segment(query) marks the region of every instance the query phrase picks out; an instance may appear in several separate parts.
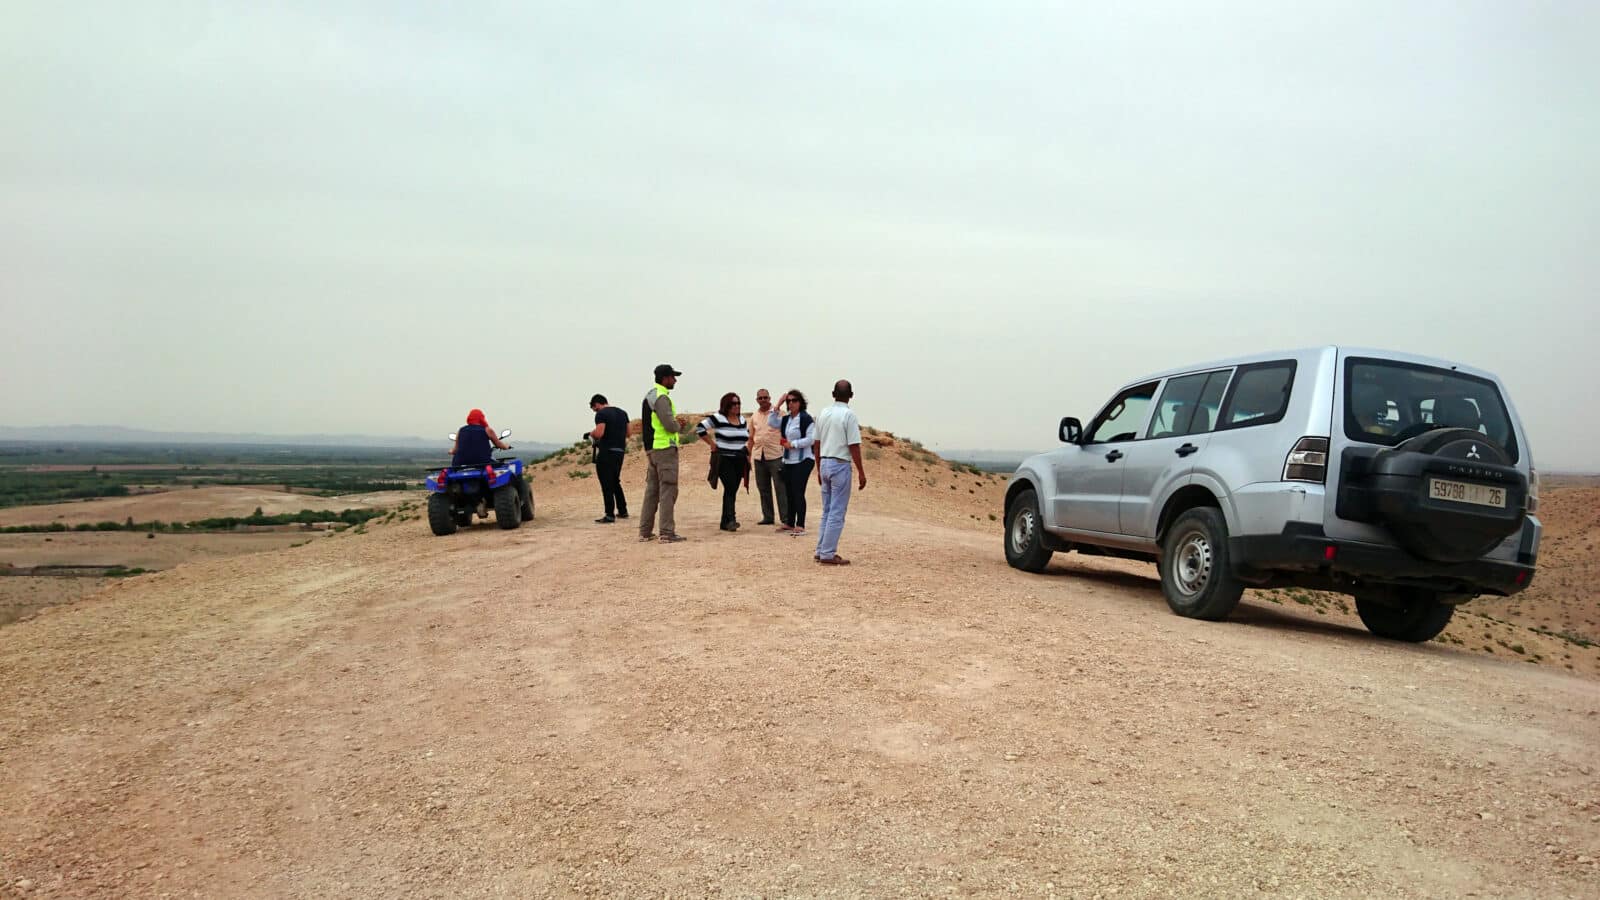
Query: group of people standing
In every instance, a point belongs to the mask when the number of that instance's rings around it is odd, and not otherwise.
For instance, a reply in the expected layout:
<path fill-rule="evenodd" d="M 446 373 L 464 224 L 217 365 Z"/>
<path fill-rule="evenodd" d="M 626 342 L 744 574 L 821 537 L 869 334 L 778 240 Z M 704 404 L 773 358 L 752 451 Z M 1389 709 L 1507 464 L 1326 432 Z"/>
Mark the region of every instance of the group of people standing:
<path fill-rule="evenodd" d="M 814 471 L 821 490 L 822 510 L 815 560 L 826 565 L 849 565 L 837 552 L 855 476 L 855 490 L 865 489 L 867 481 L 861 457 L 859 420 L 848 405 L 854 394 L 850 382 L 841 379 L 832 388 L 833 404 L 812 416 L 804 393 L 790 389 L 774 404 L 767 388 L 756 392 L 757 409 L 747 414 L 737 392 L 723 394 L 717 410 L 695 425 L 694 434 L 711 448 L 707 482 L 723 491 L 720 529 L 732 532 L 741 527 L 736 514 L 738 487 L 748 491 L 753 470 L 760 496 L 762 519 L 756 523 L 795 537 L 806 535 L 807 505 L 806 492 Z M 666 364 L 654 368 L 655 382 L 641 404 L 642 440 L 647 459 L 645 490 L 638 539 L 672 544 L 686 539 L 675 531 L 675 509 L 679 480 L 679 448 L 686 440 L 671 393 L 681 372 Z M 606 513 L 596 523 L 610 523 L 629 516 L 620 478 L 629 417 L 597 394 L 593 396 L 595 463 Z"/>

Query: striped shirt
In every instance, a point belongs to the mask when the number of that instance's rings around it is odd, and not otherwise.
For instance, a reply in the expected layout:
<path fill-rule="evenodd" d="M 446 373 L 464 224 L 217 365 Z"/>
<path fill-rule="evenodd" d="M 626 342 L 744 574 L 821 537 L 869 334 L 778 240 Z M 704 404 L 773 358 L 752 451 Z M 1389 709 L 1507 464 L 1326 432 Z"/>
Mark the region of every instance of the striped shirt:
<path fill-rule="evenodd" d="M 708 416 L 697 425 L 695 434 L 702 436 L 711 433 L 717 449 L 720 453 L 731 454 L 742 452 L 746 449 L 750 437 L 746 421 L 741 417 L 732 421 L 719 413 Z"/>

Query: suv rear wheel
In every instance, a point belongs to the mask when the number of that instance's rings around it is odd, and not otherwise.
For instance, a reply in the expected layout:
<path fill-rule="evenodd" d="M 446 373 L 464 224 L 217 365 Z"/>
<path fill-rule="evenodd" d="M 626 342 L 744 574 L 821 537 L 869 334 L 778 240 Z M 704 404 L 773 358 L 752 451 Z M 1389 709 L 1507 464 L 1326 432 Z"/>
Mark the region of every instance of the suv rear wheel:
<path fill-rule="evenodd" d="M 1167 531 L 1159 563 L 1163 593 L 1171 610 L 1180 616 L 1214 621 L 1226 618 L 1238 604 L 1245 587 L 1233 574 L 1227 546 L 1227 528 L 1221 511 L 1213 507 L 1199 507 L 1182 513 Z"/>
<path fill-rule="evenodd" d="M 1385 594 L 1357 593 L 1354 599 L 1357 613 L 1370 632 L 1380 637 L 1409 642 L 1426 642 L 1442 632 L 1452 618 L 1455 606 L 1440 602 L 1433 592 L 1415 589 L 1398 589 Z"/>
<path fill-rule="evenodd" d="M 1008 510 L 1005 537 L 1005 550 L 1008 563 L 1015 568 L 1036 573 L 1044 571 L 1053 553 L 1045 547 L 1042 520 L 1035 490 L 1027 489 L 1018 494 Z"/>

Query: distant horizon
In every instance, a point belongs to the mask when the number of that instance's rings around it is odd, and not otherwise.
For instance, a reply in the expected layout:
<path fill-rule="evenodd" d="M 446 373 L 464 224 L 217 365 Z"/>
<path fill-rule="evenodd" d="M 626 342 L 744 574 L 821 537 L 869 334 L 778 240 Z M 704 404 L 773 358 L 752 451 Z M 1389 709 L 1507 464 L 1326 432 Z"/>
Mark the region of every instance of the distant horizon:
<path fill-rule="evenodd" d="M 130 426 L 73 424 L 58 426 L 0 426 L 0 444 L 49 444 L 51 437 L 9 437 L 8 432 L 42 430 L 54 428 L 129 432 L 150 436 L 140 440 L 130 440 L 123 443 L 158 444 L 164 439 L 175 444 L 215 444 L 222 445 L 259 443 L 302 447 L 387 448 L 429 447 L 438 444 L 438 440 L 419 436 L 362 434 L 358 433 L 176 432 Z M 964 456 L 975 460 L 1020 459 L 1049 450 L 1048 446 L 1031 448 L 971 447 L 949 447 L 933 442 L 921 442 L 946 458 L 953 460 Z M 1558 468 L 1540 469 L 1544 476 L 1568 475 L 1587 476 L 1600 475 L 1600 468 Z M 570 445 L 573 441 L 543 440 L 536 437 L 526 441 L 525 445 L 560 447 Z M 81 438 L 67 438 L 75 443 L 114 445 L 120 443 L 114 438 Z M 318 444 L 313 441 L 318 438 L 339 439 L 336 444 Z M 359 443 L 363 438 L 379 443 Z M 264 441 L 252 441 L 247 438 L 268 438 Z M 380 443 L 394 440 L 401 443 Z"/>

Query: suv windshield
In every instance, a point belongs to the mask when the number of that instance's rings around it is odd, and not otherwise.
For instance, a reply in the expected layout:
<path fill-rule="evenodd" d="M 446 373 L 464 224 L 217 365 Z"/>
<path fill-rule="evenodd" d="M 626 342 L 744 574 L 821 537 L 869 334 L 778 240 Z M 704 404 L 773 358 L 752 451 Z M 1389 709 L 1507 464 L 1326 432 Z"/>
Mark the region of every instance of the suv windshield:
<path fill-rule="evenodd" d="M 1495 385 L 1487 380 L 1440 368 L 1367 358 L 1352 358 L 1347 361 L 1345 393 L 1345 433 L 1350 440 L 1391 446 L 1435 428 L 1464 428 L 1477 431 L 1504 448 L 1513 462 L 1518 459 L 1515 437 L 1506 408 Z"/>

